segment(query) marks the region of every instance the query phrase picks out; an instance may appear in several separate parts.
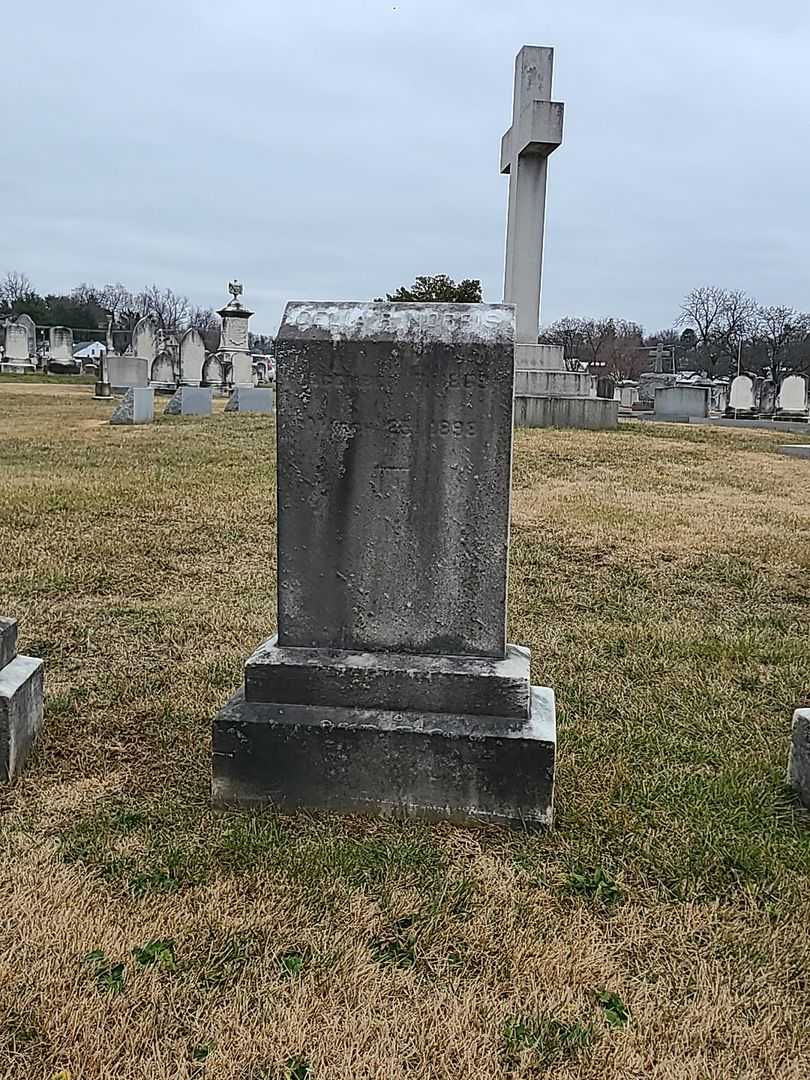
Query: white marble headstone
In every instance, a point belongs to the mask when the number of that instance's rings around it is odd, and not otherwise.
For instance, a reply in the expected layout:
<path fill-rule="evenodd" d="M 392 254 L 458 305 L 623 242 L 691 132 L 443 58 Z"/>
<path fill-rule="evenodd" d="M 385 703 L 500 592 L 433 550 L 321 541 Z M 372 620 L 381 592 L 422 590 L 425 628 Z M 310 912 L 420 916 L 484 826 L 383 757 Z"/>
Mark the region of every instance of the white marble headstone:
<path fill-rule="evenodd" d="M 50 343 L 49 356 L 50 361 L 73 361 L 73 356 L 74 346 L 72 329 L 64 327 L 51 327 L 49 333 L 49 339 Z"/>
<path fill-rule="evenodd" d="M 28 334 L 26 328 L 18 323 L 12 323 L 5 329 L 5 362 L 21 361 L 27 362 L 29 358 L 29 347 Z"/>
<path fill-rule="evenodd" d="M 203 370 L 205 363 L 205 345 L 201 334 L 197 329 L 191 328 L 184 333 L 180 342 L 180 360 L 181 382 L 187 385 L 199 385 L 203 378 Z"/>
<path fill-rule="evenodd" d="M 731 384 L 729 403 L 729 409 L 743 411 L 752 411 L 755 407 L 754 384 L 750 376 L 741 374 L 735 377 Z"/>
<path fill-rule="evenodd" d="M 155 320 L 150 316 L 146 316 L 138 321 L 133 331 L 133 355 L 148 360 L 149 370 L 157 355 L 157 326 Z"/>
<path fill-rule="evenodd" d="M 808 405 L 808 386 L 806 377 L 800 374 L 789 374 L 782 380 L 780 390 L 780 407 L 782 411 L 789 412 L 803 413 L 807 411 Z"/>
<path fill-rule="evenodd" d="M 17 317 L 16 321 L 19 326 L 23 326 L 26 330 L 28 338 L 28 355 L 32 360 L 36 355 L 36 329 L 34 321 L 26 312 Z"/>

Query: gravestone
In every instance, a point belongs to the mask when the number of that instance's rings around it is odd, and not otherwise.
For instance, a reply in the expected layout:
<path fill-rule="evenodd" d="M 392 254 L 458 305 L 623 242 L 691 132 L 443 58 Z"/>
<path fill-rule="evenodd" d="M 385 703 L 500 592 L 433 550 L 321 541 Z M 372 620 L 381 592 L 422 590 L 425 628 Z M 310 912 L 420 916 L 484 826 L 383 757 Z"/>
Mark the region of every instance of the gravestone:
<path fill-rule="evenodd" d="M 808 381 L 806 376 L 799 374 L 791 374 L 783 378 L 780 386 L 779 399 L 779 411 L 780 415 L 791 417 L 806 417 L 808 413 Z"/>
<path fill-rule="evenodd" d="M 17 322 L 11 322 L 5 327 L 4 340 L 4 353 L 0 369 L 3 373 L 14 374 L 29 374 L 35 371 L 35 363 L 29 358 L 29 338 L 27 328 Z"/>
<path fill-rule="evenodd" d="M 166 348 L 161 350 L 152 364 L 150 376 L 150 386 L 155 389 L 173 393 L 177 385 L 174 355 L 172 349 Z"/>
<path fill-rule="evenodd" d="M 203 370 L 205 363 L 205 346 L 201 333 L 195 328 L 190 328 L 181 336 L 179 349 L 180 363 L 180 380 L 183 385 L 192 386 L 199 386 L 203 379 Z"/>
<path fill-rule="evenodd" d="M 113 413 L 109 422 L 114 425 L 134 425 L 150 423 L 154 420 L 154 390 L 150 387 L 132 387 L 127 389 L 122 400 Z"/>
<path fill-rule="evenodd" d="M 74 342 L 72 329 L 64 327 L 51 327 L 49 331 L 49 347 L 48 370 L 57 373 L 63 373 L 67 374 L 78 373 L 80 365 L 74 357 Z"/>
<path fill-rule="evenodd" d="M 212 415 L 212 388 L 205 387 L 180 386 L 165 407 L 164 414 L 169 415 Z"/>
<path fill-rule="evenodd" d="M 147 361 L 147 369 L 151 377 L 152 366 L 157 356 L 157 340 L 158 328 L 156 320 L 151 316 L 145 316 L 137 322 L 133 331 L 132 342 L 133 355 Z"/>
<path fill-rule="evenodd" d="M 36 326 L 33 319 L 26 313 L 17 316 L 16 321 L 18 325 L 24 327 L 28 337 L 28 357 L 32 362 L 36 363 Z"/>
<path fill-rule="evenodd" d="M 787 783 L 794 791 L 802 804 L 810 810 L 810 709 L 796 709 L 793 718 L 791 741 L 789 754 Z"/>
<path fill-rule="evenodd" d="M 109 382 L 114 392 L 121 392 L 133 387 L 144 388 L 148 386 L 150 370 L 146 358 L 129 355 L 108 354 L 105 363 Z"/>
<path fill-rule="evenodd" d="M 271 414 L 274 410 L 274 391 L 268 387 L 235 387 L 231 395 L 224 412 L 234 412 Z"/>
<path fill-rule="evenodd" d="M 224 384 L 224 373 L 221 361 L 217 354 L 213 353 L 207 356 L 203 370 L 203 384 L 210 387 L 218 389 L 222 388 Z"/>
<path fill-rule="evenodd" d="M 731 415 L 738 414 L 753 415 L 756 409 L 754 381 L 749 375 L 741 374 L 732 379 L 727 409 Z"/>
<path fill-rule="evenodd" d="M 0 617 L 0 783 L 5 784 L 14 780 L 21 772 L 42 724 L 44 689 L 44 665 L 41 659 L 17 654 L 17 624 L 15 620 Z"/>
<path fill-rule="evenodd" d="M 263 803 L 367 813 L 401 813 L 456 820 L 551 822 L 555 744 L 554 692 L 529 685 L 529 650 L 506 643 L 505 629 L 514 372 L 514 310 L 508 305 L 289 303 L 277 338 L 278 550 L 278 634 L 262 645 L 246 664 L 244 686 L 214 719 L 212 797 L 217 804 Z"/>

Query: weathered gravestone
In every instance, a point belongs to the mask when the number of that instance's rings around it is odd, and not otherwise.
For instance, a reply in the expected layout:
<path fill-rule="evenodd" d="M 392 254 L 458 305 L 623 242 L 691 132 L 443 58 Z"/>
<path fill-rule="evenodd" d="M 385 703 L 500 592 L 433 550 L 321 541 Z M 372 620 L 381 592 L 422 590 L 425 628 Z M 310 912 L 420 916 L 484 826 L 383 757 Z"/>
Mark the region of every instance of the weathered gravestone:
<path fill-rule="evenodd" d="M 158 326 L 156 320 L 151 316 L 145 316 L 137 322 L 133 331 L 132 342 L 133 355 L 146 361 L 148 371 L 151 375 L 151 368 L 157 356 L 157 344 Z"/>
<path fill-rule="evenodd" d="M 277 338 L 278 372 L 278 632 L 247 661 L 244 686 L 215 718 L 213 729 L 213 798 L 218 804 L 261 803 L 377 813 L 405 813 L 458 820 L 551 822 L 555 747 L 554 692 L 530 686 L 528 649 L 506 643 L 505 629 L 514 372 L 514 313 L 508 305 L 290 303 Z"/>
<path fill-rule="evenodd" d="M 738 414 L 749 416 L 754 414 L 756 410 L 755 388 L 753 379 L 749 375 L 741 374 L 732 379 L 727 410 L 732 417 Z"/>
<path fill-rule="evenodd" d="M 17 623 L 14 619 L 0 618 L 0 783 L 8 783 L 19 775 L 31 750 L 36 736 L 42 725 L 43 708 L 44 665 L 41 659 L 19 655 L 17 651 Z"/>
<path fill-rule="evenodd" d="M 0 370 L 9 374 L 27 374 L 35 371 L 35 362 L 29 357 L 29 337 L 27 327 L 17 322 L 13 322 L 5 327 L 4 342 L 4 353 Z"/>
<path fill-rule="evenodd" d="M 779 394 L 779 415 L 793 418 L 806 418 L 808 414 L 808 381 L 806 376 L 794 373 L 786 376 L 781 382 Z"/>
<path fill-rule="evenodd" d="M 74 357 L 74 342 L 72 329 L 65 327 L 51 327 L 49 331 L 49 347 L 48 370 L 57 373 L 78 373 L 81 365 Z"/>
<path fill-rule="evenodd" d="M 28 339 L 28 357 L 32 362 L 36 363 L 36 326 L 33 319 L 26 312 L 17 317 L 16 321 L 18 325 L 24 327 L 26 331 Z"/>
<path fill-rule="evenodd" d="M 205 363 L 205 345 L 201 333 L 195 328 L 190 328 L 181 336 L 179 349 L 180 365 L 180 380 L 182 385 L 199 387 L 203 379 L 203 370 Z"/>
<path fill-rule="evenodd" d="M 794 712 L 789 755 L 787 783 L 795 792 L 802 804 L 810 809 L 810 709 L 799 709 Z"/>

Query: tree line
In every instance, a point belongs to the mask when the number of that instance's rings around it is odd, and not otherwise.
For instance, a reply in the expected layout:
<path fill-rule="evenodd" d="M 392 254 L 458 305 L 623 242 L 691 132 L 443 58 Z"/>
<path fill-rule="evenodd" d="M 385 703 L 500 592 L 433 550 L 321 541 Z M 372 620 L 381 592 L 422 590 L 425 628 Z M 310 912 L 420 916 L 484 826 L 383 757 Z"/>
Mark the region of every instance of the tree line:
<path fill-rule="evenodd" d="M 712 286 L 702 286 L 692 290 L 684 299 L 674 326 L 648 335 L 640 324 L 626 319 L 565 317 L 542 328 L 539 341 L 564 345 L 566 361 L 578 360 L 616 379 L 635 379 L 650 368 L 650 348 L 660 344 L 670 347 L 676 356 L 678 368 L 698 370 L 712 377 L 735 375 L 738 369 L 768 376 L 777 382 L 789 371 L 810 372 L 810 316 L 787 306 L 764 306 L 743 292 Z"/>
<path fill-rule="evenodd" d="M 105 340 L 108 319 L 112 317 L 113 339 L 117 349 L 127 341 L 137 322 L 150 314 L 164 332 L 178 334 L 195 327 L 201 334 L 207 350 L 212 352 L 218 350 L 220 338 L 220 319 L 212 308 L 193 305 L 186 296 L 154 284 L 134 293 L 120 283 L 97 286 L 83 283 L 64 294 L 39 294 L 25 273 L 9 271 L 0 280 L 0 318 L 14 318 L 24 313 L 29 315 L 38 327 L 65 326 L 86 335 L 87 340 Z M 250 347 L 262 351 L 272 343 L 265 335 L 250 334 Z"/>

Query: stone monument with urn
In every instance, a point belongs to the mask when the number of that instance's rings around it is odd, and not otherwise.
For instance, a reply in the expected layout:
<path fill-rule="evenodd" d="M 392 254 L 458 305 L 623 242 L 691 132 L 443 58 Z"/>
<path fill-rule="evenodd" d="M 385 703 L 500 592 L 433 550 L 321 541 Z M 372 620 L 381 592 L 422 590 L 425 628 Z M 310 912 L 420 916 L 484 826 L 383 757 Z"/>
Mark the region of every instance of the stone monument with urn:
<path fill-rule="evenodd" d="M 225 371 L 227 385 L 234 387 L 253 387 L 252 366 L 252 359 L 249 347 L 249 319 L 254 313 L 243 305 L 240 298 L 243 292 L 243 286 L 235 280 L 229 283 L 228 287 L 232 297 L 231 301 L 218 311 L 222 321 L 219 357 Z"/>

